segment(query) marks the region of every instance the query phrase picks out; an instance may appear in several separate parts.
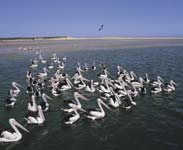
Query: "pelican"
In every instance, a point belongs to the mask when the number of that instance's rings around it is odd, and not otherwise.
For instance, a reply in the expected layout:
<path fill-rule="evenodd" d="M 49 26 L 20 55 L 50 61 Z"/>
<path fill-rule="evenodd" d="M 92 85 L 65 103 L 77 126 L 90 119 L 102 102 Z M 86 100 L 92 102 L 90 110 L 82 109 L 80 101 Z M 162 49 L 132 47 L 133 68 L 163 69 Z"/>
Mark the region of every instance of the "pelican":
<path fill-rule="evenodd" d="M 137 88 L 143 87 L 143 83 L 144 81 L 142 77 L 139 77 L 139 81 L 133 80 L 132 82 L 131 80 L 131 85 L 132 85 Z"/>
<path fill-rule="evenodd" d="M 22 135 L 18 129 L 17 127 L 18 127 L 27 132 L 28 134 L 29 132 L 29 131 L 15 120 L 16 119 L 10 118 L 9 120 L 9 124 L 10 124 L 14 131 L 14 132 L 7 131 L 5 130 L 6 131 L 1 131 L 0 136 L 0 142 L 16 142 L 21 140 L 22 139 Z"/>
<path fill-rule="evenodd" d="M 160 84 L 159 82 L 158 87 L 154 87 L 152 88 L 151 93 L 156 94 L 162 92 L 161 82 Z"/>
<path fill-rule="evenodd" d="M 64 61 L 68 60 L 67 59 L 67 57 L 65 56 L 61 59 Z"/>
<path fill-rule="evenodd" d="M 91 93 L 95 92 L 96 89 L 95 89 L 93 80 L 92 79 L 89 83 L 89 84 L 86 85 L 85 89 L 86 91 Z"/>
<path fill-rule="evenodd" d="M 127 94 L 128 97 L 125 97 L 123 100 L 123 109 L 124 107 L 127 111 L 128 110 L 132 108 L 132 105 L 136 105 L 136 102 L 134 102 L 130 94 L 129 93 L 128 91 Z"/>
<path fill-rule="evenodd" d="M 106 68 L 103 70 L 103 73 L 98 74 L 98 77 L 101 79 L 109 77 L 108 76 L 108 72 Z"/>
<path fill-rule="evenodd" d="M 29 115 L 29 114 L 25 116 L 25 120 L 26 120 L 28 124 L 43 124 L 45 121 L 46 120 L 44 114 L 40 105 L 38 107 L 38 112 L 37 116 L 35 116 Z"/>
<path fill-rule="evenodd" d="M 44 73 L 40 73 L 39 72 L 38 77 L 43 78 L 47 77 L 47 70 L 48 72 L 47 68 L 44 67 L 43 69 Z"/>
<path fill-rule="evenodd" d="M 60 91 L 65 91 L 71 89 L 73 85 L 71 81 L 67 78 L 66 78 L 64 83 L 61 83 L 63 84 L 59 87 L 60 89 Z"/>
<path fill-rule="evenodd" d="M 35 95 L 32 95 L 31 100 L 32 101 L 28 103 L 28 108 L 27 106 L 28 111 L 35 112 L 37 112 L 38 108 L 36 101 L 36 99 Z"/>
<path fill-rule="evenodd" d="M 172 80 L 170 80 L 170 84 L 169 84 L 164 88 L 163 89 L 164 91 L 169 93 L 170 92 L 175 91 L 175 86 L 177 86 L 177 84 Z"/>
<path fill-rule="evenodd" d="M 91 68 L 92 70 L 96 70 L 96 66 L 94 61 L 93 64 Z"/>
<path fill-rule="evenodd" d="M 54 60 L 58 59 L 57 58 L 56 54 L 57 55 L 56 53 L 53 53 L 52 58 L 50 59 Z"/>
<path fill-rule="evenodd" d="M 80 111 L 87 112 L 81 108 L 80 108 L 75 105 L 76 106 L 72 106 L 72 108 L 74 112 L 74 114 L 69 114 L 64 117 L 64 119 L 63 119 L 65 124 L 72 124 L 79 120 L 80 116 L 80 115 L 77 110 L 82 110 Z"/>
<path fill-rule="evenodd" d="M 146 76 L 144 80 L 146 84 L 150 83 L 149 76 L 148 78 L 148 73 L 145 74 Z"/>
<path fill-rule="evenodd" d="M 53 63 L 52 62 L 49 66 L 48 64 L 48 69 L 53 69 L 54 67 Z"/>
<path fill-rule="evenodd" d="M 33 68 L 39 67 L 38 66 L 37 61 L 36 60 L 32 60 L 31 63 L 30 67 Z"/>
<path fill-rule="evenodd" d="M 71 100 L 64 101 L 64 103 L 67 103 L 70 108 L 68 109 L 60 109 L 66 112 L 73 112 L 74 110 L 73 111 L 73 106 L 77 106 L 79 108 L 83 107 L 82 106 L 79 100 L 80 99 L 84 100 L 88 100 L 88 98 L 84 97 L 84 96 L 77 92 L 74 92 L 74 98 L 76 102 L 75 102 Z"/>
<path fill-rule="evenodd" d="M 44 59 L 40 53 L 39 58 L 40 59 L 42 64 L 44 64 L 48 61 Z"/>
<path fill-rule="evenodd" d="M 80 90 L 86 87 L 86 85 L 84 81 L 83 80 L 82 78 L 80 81 L 79 79 L 79 83 L 75 84 L 75 88 L 78 90 Z"/>
<path fill-rule="evenodd" d="M 46 110 L 47 112 L 49 108 L 49 104 L 47 100 L 47 99 L 52 100 L 52 98 L 47 95 L 44 93 L 43 92 L 42 97 L 43 100 L 40 104 L 40 105 L 42 109 L 45 113 Z"/>
<path fill-rule="evenodd" d="M 106 107 L 107 109 L 111 110 L 110 107 L 103 102 L 102 99 L 98 98 L 97 101 L 99 108 L 99 110 L 95 109 L 90 109 L 86 110 L 87 112 L 87 118 L 92 119 L 92 120 L 99 119 L 105 117 L 105 112 L 102 106 L 102 105 Z"/>
<path fill-rule="evenodd" d="M 111 87 L 110 89 L 112 93 L 112 94 L 109 99 L 109 105 L 110 105 L 116 108 L 117 107 L 119 107 L 121 103 L 120 99 L 118 95 L 118 93 L 117 95 Z"/>
<path fill-rule="evenodd" d="M 5 102 L 5 107 L 13 107 L 16 103 L 16 98 L 15 97 L 11 97 L 10 95 L 5 99 L 4 104 Z"/>
<path fill-rule="evenodd" d="M 157 76 L 157 81 L 151 81 L 151 85 L 155 87 L 156 86 L 163 85 L 164 81 L 160 76 Z"/>
<path fill-rule="evenodd" d="M 65 65 L 64 62 L 60 62 L 62 63 L 58 65 L 59 70 L 60 69 L 64 69 Z"/>
<path fill-rule="evenodd" d="M 19 87 L 22 87 L 23 88 L 21 85 L 15 82 L 12 82 L 12 85 L 14 89 L 12 89 L 12 95 L 13 97 L 17 97 L 19 95 L 20 91 Z"/>

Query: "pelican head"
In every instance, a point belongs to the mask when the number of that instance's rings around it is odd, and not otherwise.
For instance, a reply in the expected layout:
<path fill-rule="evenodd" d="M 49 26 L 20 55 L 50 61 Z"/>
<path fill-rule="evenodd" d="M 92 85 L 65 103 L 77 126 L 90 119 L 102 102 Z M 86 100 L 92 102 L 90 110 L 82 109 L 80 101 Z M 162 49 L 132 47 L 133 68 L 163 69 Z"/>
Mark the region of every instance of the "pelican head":
<path fill-rule="evenodd" d="M 75 98 L 79 98 L 83 100 L 87 100 L 85 101 L 90 100 L 79 93 L 78 92 L 74 92 L 74 96 Z"/>
<path fill-rule="evenodd" d="M 47 98 L 47 99 L 52 100 L 52 98 L 47 95 L 44 93 L 43 92 L 42 97 Z"/>
<path fill-rule="evenodd" d="M 112 110 L 111 109 L 107 104 L 102 101 L 102 99 L 98 98 L 97 101 L 99 103 L 106 107 L 108 110 Z"/>
<path fill-rule="evenodd" d="M 12 82 L 12 86 L 18 86 L 22 88 L 25 88 L 23 86 L 15 82 Z"/>
<path fill-rule="evenodd" d="M 177 86 L 177 82 L 176 84 L 173 80 L 170 80 L 170 84 L 174 84 L 172 85 Z"/>
<path fill-rule="evenodd" d="M 10 118 L 9 121 L 10 124 L 13 125 L 14 125 L 20 128 L 26 132 L 29 133 L 29 131 L 19 123 L 13 118 Z"/>

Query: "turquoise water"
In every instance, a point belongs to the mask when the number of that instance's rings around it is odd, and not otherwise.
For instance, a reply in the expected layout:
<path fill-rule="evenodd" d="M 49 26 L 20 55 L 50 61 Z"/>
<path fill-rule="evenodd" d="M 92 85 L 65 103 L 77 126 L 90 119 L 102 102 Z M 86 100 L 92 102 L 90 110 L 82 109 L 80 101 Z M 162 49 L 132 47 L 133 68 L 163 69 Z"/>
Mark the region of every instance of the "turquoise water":
<path fill-rule="evenodd" d="M 115 109 L 111 112 L 107 110 L 107 114 L 104 119 L 94 122 L 85 120 L 83 117 L 75 124 L 70 127 L 64 127 L 62 121 L 64 114 L 60 109 L 63 105 L 63 100 L 72 97 L 73 91 L 66 91 L 63 96 L 58 97 L 49 102 L 51 107 L 50 111 L 46 115 L 46 123 L 41 126 L 28 125 L 27 128 L 32 132 L 23 134 L 23 139 L 19 142 L 10 144 L 0 143 L 0 149 L 21 150 L 40 150 L 61 149 L 65 150 L 86 149 L 97 150 L 95 149 L 116 150 L 126 149 L 131 150 L 135 149 L 146 150 L 148 149 L 175 150 L 183 149 L 183 89 L 183 41 L 166 42 L 158 41 L 148 43 L 144 41 L 139 42 L 125 42 L 120 45 L 121 41 L 111 41 L 100 43 L 95 45 L 94 41 L 90 42 L 87 49 L 88 43 L 81 44 L 81 42 L 70 41 L 66 41 L 61 43 L 28 43 L 27 45 L 43 47 L 44 51 L 42 53 L 46 59 L 50 59 L 54 48 L 58 56 L 67 56 L 66 71 L 72 76 L 75 71 L 75 67 L 77 62 L 92 64 L 94 60 L 98 63 L 102 62 L 107 64 L 111 77 L 115 77 L 116 67 L 119 64 L 128 70 L 132 70 L 140 76 L 144 76 L 147 71 L 151 79 L 155 79 L 157 75 L 162 76 L 168 83 L 172 78 L 178 85 L 175 93 L 169 94 L 160 94 L 155 96 L 148 93 L 148 94 L 136 98 L 137 105 L 131 112 L 126 112 L 121 108 Z M 11 82 L 15 81 L 26 87 L 25 76 L 31 58 L 34 58 L 34 52 L 30 51 L 21 51 L 16 48 L 25 44 L 19 44 L 7 45 L 5 44 L 0 46 L 0 124 L 9 127 L 8 118 L 13 118 L 25 125 L 24 117 L 27 107 L 27 103 L 30 99 L 23 88 L 16 105 L 13 109 L 5 109 L 3 102 L 7 95 L 8 90 L 11 86 Z M 85 96 L 89 98 L 90 102 L 84 104 L 87 106 L 96 105 L 95 101 L 98 95 L 94 94 L 88 94 L 81 91 Z M 91 79 L 92 78 L 97 80 L 96 75 L 101 71 L 99 69 L 94 73 L 86 73 L 85 76 Z M 69 46 L 70 44 L 77 45 L 81 50 L 76 52 Z M 72 50 L 63 51 L 64 48 Z M 105 43 L 110 43 L 111 46 Z"/>

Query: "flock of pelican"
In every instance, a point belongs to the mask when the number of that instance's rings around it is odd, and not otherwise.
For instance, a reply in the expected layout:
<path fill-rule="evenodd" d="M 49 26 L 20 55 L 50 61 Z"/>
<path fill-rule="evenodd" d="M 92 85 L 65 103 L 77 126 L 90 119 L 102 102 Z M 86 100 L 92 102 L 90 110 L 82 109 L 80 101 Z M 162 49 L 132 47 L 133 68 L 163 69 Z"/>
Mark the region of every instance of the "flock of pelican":
<path fill-rule="evenodd" d="M 70 90 L 73 94 L 73 99 L 68 100 L 64 100 L 64 107 L 61 108 L 65 115 L 63 119 L 63 123 L 67 125 L 73 124 L 79 120 L 81 116 L 87 118 L 91 120 L 97 120 L 105 117 L 106 113 L 105 107 L 110 111 L 118 107 L 125 110 L 129 110 L 138 105 L 134 98 L 140 95 L 150 93 L 156 95 L 156 94 L 165 92 L 168 93 L 174 92 L 177 84 L 172 80 L 167 84 L 159 75 L 156 80 L 150 80 L 147 73 L 145 74 L 145 78 L 138 76 L 134 71 L 128 71 L 121 66 L 117 66 L 116 74 L 116 78 L 114 79 L 110 77 L 110 73 L 106 65 L 102 63 L 96 65 L 95 62 L 90 66 L 87 64 L 82 65 L 78 62 L 76 65 L 76 70 L 75 74 L 71 76 L 66 72 L 65 65 L 67 61 L 67 57 L 59 58 L 56 53 L 51 54 L 51 59 L 47 60 L 43 58 L 41 51 L 36 51 L 35 56 L 31 61 L 29 68 L 26 74 L 26 83 L 27 81 L 26 93 L 30 96 L 30 100 L 27 105 L 27 112 L 24 117 L 27 124 L 35 124 L 39 125 L 45 123 L 46 119 L 44 114 L 50 109 L 49 100 L 51 100 L 55 97 L 61 97 L 64 92 Z M 0 142 L 13 142 L 18 141 L 22 139 L 22 135 L 18 128 L 20 128 L 26 132 L 30 132 L 28 130 L 14 119 L 10 117 L 9 122 L 13 130 L 13 132 L 0 128 Z M 5 107 L 9 107 L 13 108 L 16 103 L 17 97 L 21 94 L 21 90 L 26 89 L 16 82 L 12 82 L 12 88 L 9 90 L 8 95 L 4 102 L 5 103 Z M 83 93 L 95 93 L 99 96 L 96 99 L 96 104 L 99 105 L 95 108 L 83 107 L 81 103 L 89 103 L 91 98 L 85 97 Z M 87 79 L 86 75 L 92 72 L 97 75 L 98 79 L 96 81 L 92 79 Z M 39 73 L 35 73 L 34 70 L 40 71 Z M 42 71 L 38 70 L 41 65 Z M 50 73 L 52 69 L 53 74 Z"/>

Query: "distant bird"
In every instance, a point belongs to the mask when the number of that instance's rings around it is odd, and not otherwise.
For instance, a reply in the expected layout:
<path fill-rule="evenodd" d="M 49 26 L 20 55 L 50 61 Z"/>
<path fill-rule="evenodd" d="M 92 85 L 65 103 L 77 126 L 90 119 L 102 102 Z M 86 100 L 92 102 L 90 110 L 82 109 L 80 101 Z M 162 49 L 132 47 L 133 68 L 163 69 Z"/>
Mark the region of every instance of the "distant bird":
<path fill-rule="evenodd" d="M 102 24 L 99 29 L 100 32 L 104 27 L 104 25 Z"/>

